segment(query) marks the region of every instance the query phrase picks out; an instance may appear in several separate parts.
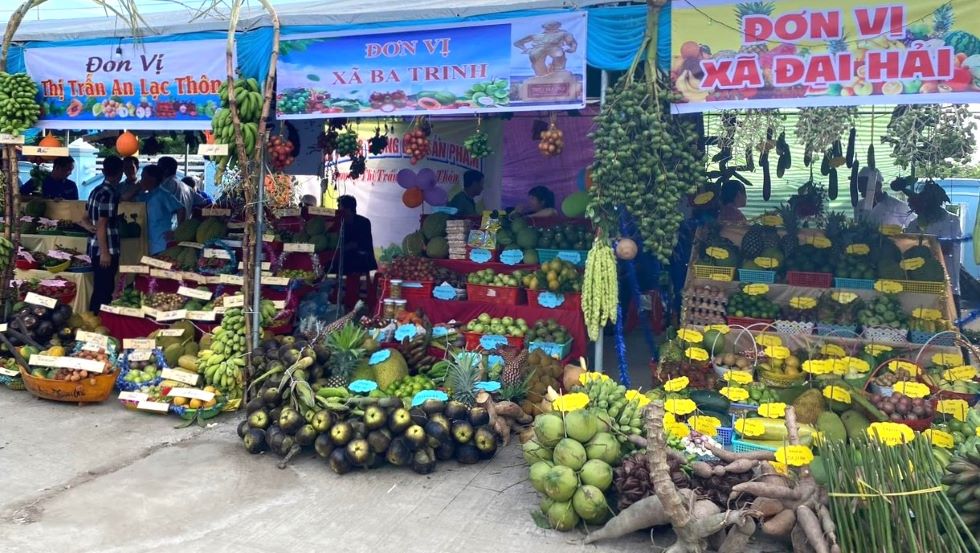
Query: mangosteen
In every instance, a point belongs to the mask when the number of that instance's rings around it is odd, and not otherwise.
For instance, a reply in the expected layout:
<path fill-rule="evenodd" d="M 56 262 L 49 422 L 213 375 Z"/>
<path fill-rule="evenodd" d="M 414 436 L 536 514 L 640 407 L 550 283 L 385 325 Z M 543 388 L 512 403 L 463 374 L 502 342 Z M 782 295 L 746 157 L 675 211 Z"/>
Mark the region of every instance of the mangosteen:
<path fill-rule="evenodd" d="M 451 421 L 462 420 L 468 418 L 468 409 L 466 405 L 458 401 L 453 400 L 448 402 L 444 411 L 445 416 Z"/>
<path fill-rule="evenodd" d="M 297 445 L 294 436 L 289 435 L 285 434 L 282 442 L 276 452 L 282 457 L 286 457 L 294 446 Z"/>
<path fill-rule="evenodd" d="M 446 407 L 446 405 L 444 401 L 433 399 L 428 399 L 422 403 L 422 408 L 430 417 L 434 414 L 438 413 L 442 413 Z"/>
<path fill-rule="evenodd" d="M 352 470 L 353 466 L 348 456 L 345 448 L 338 448 L 333 450 L 329 457 L 329 463 L 330 467 L 336 474 L 341 475 L 348 473 Z"/>
<path fill-rule="evenodd" d="M 490 420 L 488 411 L 484 408 L 480 407 L 472 407 L 469 412 L 469 422 L 475 427 L 485 426 L 485 425 L 489 424 Z"/>
<path fill-rule="evenodd" d="M 450 432 L 451 426 L 450 422 L 444 415 L 439 413 L 429 415 L 429 421 L 434 422 L 438 424 L 443 427 L 446 432 Z"/>
<path fill-rule="evenodd" d="M 486 427 L 479 427 L 474 433 L 472 442 L 480 452 L 481 458 L 488 459 L 494 456 L 497 450 L 498 446 L 496 435 L 492 431 Z"/>
<path fill-rule="evenodd" d="M 455 455 L 457 460 L 460 464 L 476 464 L 480 459 L 479 451 L 473 444 L 461 444 L 456 447 Z"/>
<path fill-rule="evenodd" d="M 350 423 L 345 421 L 333 425 L 330 431 L 331 439 L 336 446 L 344 446 L 353 439 L 354 433 Z"/>
<path fill-rule="evenodd" d="M 250 414 L 260 409 L 264 408 L 265 404 L 261 396 L 262 395 L 258 395 L 246 403 L 246 413 Z"/>
<path fill-rule="evenodd" d="M 452 429 L 451 433 L 454 440 L 460 444 L 467 444 L 472 440 L 474 433 L 473 426 L 467 421 L 456 420 L 452 424 Z"/>
<path fill-rule="evenodd" d="M 242 438 L 245 449 L 252 454 L 256 454 L 262 452 L 266 447 L 265 433 L 261 430 L 253 428 L 250 428 Z"/>
<path fill-rule="evenodd" d="M 318 434 L 315 428 L 310 424 L 304 424 L 297 432 L 295 436 L 296 442 L 299 446 L 305 447 L 313 444 Z"/>
<path fill-rule="evenodd" d="M 413 458 L 412 466 L 412 470 L 419 474 L 431 474 L 435 469 L 436 461 L 434 452 L 428 449 L 421 449 L 416 452 Z"/>
<path fill-rule="evenodd" d="M 391 464 L 395 466 L 404 466 L 411 462 L 412 454 L 410 445 L 405 437 L 397 437 L 391 441 L 386 454 L 386 460 Z"/>
<path fill-rule="evenodd" d="M 59 327 L 63 326 L 68 323 L 71 316 L 71 308 L 64 304 L 59 304 L 51 314 L 50 319 L 53 324 Z"/>
<path fill-rule="evenodd" d="M 304 418 L 294 409 L 287 406 L 282 409 L 278 419 L 279 425 L 286 434 L 294 434 L 304 423 Z"/>
<path fill-rule="evenodd" d="M 242 420 L 238 426 L 237 429 L 238 436 L 241 438 L 244 438 L 246 432 L 250 427 L 247 420 Z"/>
<path fill-rule="evenodd" d="M 375 453 L 382 454 L 386 452 L 392 440 L 390 432 L 386 429 L 378 429 L 370 432 L 367 437 L 368 442 Z"/>
<path fill-rule="evenodd" d="M 279 405 L 281 398 L 279 390 L 275 387 L 270 387 L 264 389 L 261 394 L 262 401 L 269 407 L 275 407 Z"/>
<path fill-rule="evenodd" d="M 363 420 L 368 430 L 373 430 L 378 429 L 384 426 L 387 418 L 384 410 L 377 406 L 369 406 L 364 411 Z"/>
<path fill-rule="evenodd" d="M 354 439 L 361 439 L 365 438 L 368 432 L 368 428 L 364 422 L 360 420 L 354 420 L 350 422 L 350 424 L 354 435 Z"/>
<path fill-rule="evenodd" d="M 270 410 L 269 411 L 269 416 L 271 421 L 278 423 L 279 418 L 284 407 L 280 405 Z"/>
<path fill-rule="evenodd" d="M 55 332 L 55 327 L 50 321 L 42 320 L 37 325 L 34 330 L 34 334 L 38 342 L 44 343 L 48 341 Z"/>
<path fill-rule="evenodd" d="M 390 415 L 388 422 L 390 430 L 395 434 L 400 434 L 412 425 L 412 419 L 408 410 L 404 408 L 398 408 Z"/>
<path fill-rule="evenodd" d="M 320 433 L 314 441 L 314 448 L 318 456 L 325 459 L 329 457 L 335 448 L 330 436 L 329 433 Z"/>
<path fill-rule="evenodd" d="M 40 320 L 47 320 L 50 316 L 51 312 L 48 308 L 41 306 L 35 306 L 31 308 L 31 313 Z"/>
<path fill-rule="evenodd" d="M 360 466 L 366 466 L 370 460 L 371 448 L 366 439 L 355 439 L 348 443 L 346 447 L 347 453 L 348 456 L 353 463 Z"/>
<path fill-rule="evenodd" d="M 404 435 L 413 449 L 416 449 L 424 446 L 427 438 L 425 431 L 420 425 L 412 425 L 406 429 Z"/>
<path fill-rule="evenodd" d="M 270 422 L 270 418 L 268 414 L 265 410 L 260 408 L 249 415 L 247 419 L 250 427 L 260 429 L 265 429 L 269 427 Z"/>
<path fill-rule="evenodd" d="M 441 461 L 451 460 L 455 454 L 456 444 L 451 440 L 446 440 L 441 443 L 435 449 L 436 458 Z"/>
<path fill-rule="evenodd" d="M 440 442 L 444 442 L 449 436 L 449 432 L 439 423 L 431 420 L 426 422 L 423 428 L 430 439 L 434 439 Z"/>
<path fill-rule="evenodd" d="M 324 410 L 320 410 L 315 413 L 311 423 L 317 432 L 324 433 L 329 431 L 334 421 L 334 416 L 330 411 Z"/>
<path fill-rule="evenodd" d="M 32 314 L 28 314 L 21 317 L 20 320 L 24 328 L 28 330 L 32 330 L 38 323 L 38 318 Z"/>

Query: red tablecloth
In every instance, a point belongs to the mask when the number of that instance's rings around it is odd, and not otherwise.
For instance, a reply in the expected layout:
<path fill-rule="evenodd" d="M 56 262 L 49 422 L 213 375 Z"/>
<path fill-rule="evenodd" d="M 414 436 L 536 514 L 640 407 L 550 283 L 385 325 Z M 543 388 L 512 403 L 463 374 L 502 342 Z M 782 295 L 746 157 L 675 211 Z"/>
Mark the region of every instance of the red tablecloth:
<path fill-rule="evenodd" d="M 509 265 L 497 262 L 477 263 L 469 260 L 435 259 L 434 263 L 460 274 L 468 274 L 486 269 L 491 269 L 495 272 L 501 274 L 510 274 L 517 270 L 532 271 L 537 270 L 538 265 L 534 264 L 527 264 Z"/>
<path fill-rule="evenodd" d="M 470 301 L 445 301 L 432 299 L 413 301 L 415 309 L 422 309 L 433 323 L 442 323 L 454 320 L 464 323 L 476 318 L 483 313 L 487 313 L 493 317 L 504 317 L 523 318 L 529 326 L 541 319 L 553 319 L 568 330 L 573 338 L 570 356 L 574 359 L 585 355 L 587 343 L 586 332 L 583 315 L 580 311 L 550 309 L 529 305 L 509 306 Z"/>
<path fill-rule="evenodd" d="M 103 326 L 107 328 L 111 336 L 120 340 L 132 338 L 145 338 L 155 330 L 162 328 L 167 328 L 169 324 L 158 324 L 150 319 L 133 317 L 105 312 L 100 312 L 100 319 Z"/>
<path fill-rule="evenodd" d="M 287 302 L 287 308 L 295 309 L 303 297 L 312 291 L 315 287 L 308 285 L 302 285 L 297 288 L 290 288 L 263 286 L 262 291 L 262 298 L 272 300 L 283 300 Z M 154 278 L 143 275 L 136 275 L 134 283 L 136 289 L 144 294 L 159 293 L 176 293 L 182 283 L 168 278 Z M 238 285 L 218 284 L 205 285 L 215 294 L 228 293 L 237 293 L 241 290 Z M 196 283 L 187 283 L 183 285 L 195 288 L 200 285 Z"/>

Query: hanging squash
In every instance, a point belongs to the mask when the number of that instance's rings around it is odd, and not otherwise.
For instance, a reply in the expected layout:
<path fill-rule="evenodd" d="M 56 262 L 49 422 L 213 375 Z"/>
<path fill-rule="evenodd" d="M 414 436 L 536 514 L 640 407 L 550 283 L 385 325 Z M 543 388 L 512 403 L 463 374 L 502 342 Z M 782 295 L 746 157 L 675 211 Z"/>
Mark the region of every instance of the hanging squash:
<path fill-rule="evenodd" d="M 424 197 L 423 192 L 419 187 L 414 187 L 406 190 L 403 194 L 403 203 L 406 207 L 413 208 L 419 207 L 423 202 Z"/>
<path fill-rule="evenodd" d="M 128 131 L 125 131 L 117 137 L 115 146 L 118 154 L 123 157 L 135 155 L 139 149 L 139 140 L 134 134 Z"/>

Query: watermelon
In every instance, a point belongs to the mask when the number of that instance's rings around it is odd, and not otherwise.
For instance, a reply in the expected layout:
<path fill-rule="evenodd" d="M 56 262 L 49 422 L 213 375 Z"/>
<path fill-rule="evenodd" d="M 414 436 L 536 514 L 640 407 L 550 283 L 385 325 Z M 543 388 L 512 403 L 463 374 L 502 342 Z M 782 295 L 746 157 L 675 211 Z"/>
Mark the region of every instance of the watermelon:
<path fill-rule="evenodd" d="M 980 39 L 970 33 L 963 31 L 954 31 L 945 36 L 945 40 L 946 44 L 954 49 L 956 53 L 962 53 L 968 56 L 980 54 Z"/>

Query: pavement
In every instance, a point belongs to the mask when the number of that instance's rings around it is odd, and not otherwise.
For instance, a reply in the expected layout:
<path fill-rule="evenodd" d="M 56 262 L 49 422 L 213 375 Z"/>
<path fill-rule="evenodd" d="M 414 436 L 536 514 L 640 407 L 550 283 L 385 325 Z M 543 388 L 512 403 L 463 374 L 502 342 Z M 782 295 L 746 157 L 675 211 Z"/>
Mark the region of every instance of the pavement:
<path fill-rule="evenodd" d="M 671 532 L 643 533 L 595 545 L 582 545 L 583 532 L 563 533 L 538 528 L 529 514 L 540 502 L 527 480 L 527 467 L 514 443 L 488 462 L 467 466 L 441 461 L 433 474 L 423 476 L 406 469 L 390 467 L 338 476 L 312 454 L 297 457 L 284 471 L 277 468 L 278 457 L 270 454 L 250 455 L 243 450 L 235 430 L 241 414 L 224 414 L 206 427 L 175 428 L 180 419 L 128 411 L 113 400 L 97 405 L 64 404 L 35 399 L 28 393 L 0 389 L 0 411 L 4 414 L 0 432 L 0 551 L 7 553 L 171 553 L 178 549 L 216 553 L 269 553 L 326 550 L 345 553 L 396 553 L 504 552 L 567 553 L 592 550 L 614 553 L 648 553 L 672 542 Z M 778 545 L 756 544 L 751 551 L 786 551 Z"/>

